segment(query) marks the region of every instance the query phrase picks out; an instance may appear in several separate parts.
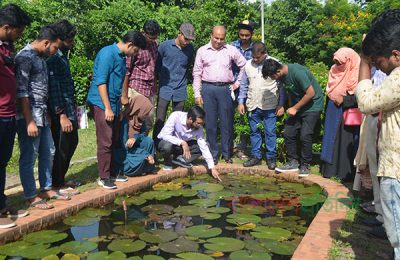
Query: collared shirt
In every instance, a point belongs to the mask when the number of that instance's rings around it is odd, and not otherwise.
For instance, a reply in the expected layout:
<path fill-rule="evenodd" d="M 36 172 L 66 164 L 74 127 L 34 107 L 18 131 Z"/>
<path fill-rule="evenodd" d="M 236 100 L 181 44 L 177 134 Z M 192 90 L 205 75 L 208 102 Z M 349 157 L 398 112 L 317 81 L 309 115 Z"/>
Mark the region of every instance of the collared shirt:
<path fill-rule="evenodd" d="M 171 40 L 168 40 L 161 43 L 158 49 L 157 68 L 157 72 L 159 80 L 158 84 L 159 86 L 159 96 L 164 99 L 170 101 L 178 102 L 186 100 L 187 96 L 186 85 L 187 87 L 187 72 L 194 55 L 194 49 L 192 43 L 181 49 L 177 45 L 175 39 Z"/>
<path fill-rule="evenodd" d="M 380 87 L 374 87 L 372 81 L 368 79 L 363 80 L 358 83 L 355 93 L 360 111 L 368 115 L 380 112 L 382 113 L 382 122 L 378 145 L 379 155 L 379 164 L 377 176 L 392 178 L 400 180 L 400 153 L 399 149 L 400 145 L 400 79 L 400 67 L 397 67 L 392 71 L 382 83 Z"/>
<path fill-rule="evenodd" d="M 237 81 L 233 84 L 239 86 L 244 67 L 246 63 L 246 59 L 241 54 L 234 46 L 226 44 L 224 46 L 217 50 L 213 48 L 211 42 L 198 49 L 193 70 L 193 88 L 195 97 L 201 97 L 201 81 L 216 82 L 223 82 L 227 83 L 234 82 L 234 76 L 232 70 L 233 63 L 235 63 L 240 69 L 239 75 Z"/>
<path fill-rule="evenodd" d="M 151 43 L 147 43 L 147 47 L 139 51 L 138 55 L 132 58 L 128 57 L 126 60 L 126 75 L 129 76 L 129 87 L 132 88 L 141 94 L 147 97 L 153 96 L 155 92 L 154 79 L 155 81 L 155 69 L 158 52 L 157 43 L 153 42 Z"/>
<path fill-rule="evenodd" d="M 159 139 L 167 141 L 175 145 L 180 146 L 183 141 L 197 140 L 197 142 L 202 153 L 202 155 L 206 161 L 209 169 L 212 169 L 214 166 L 214 161 L 208 146 L 204 137 L 203 128 L 196 129 L 188 128 L 186 125 L 187 116 L 187 112 L 176 111 L 171 113 L 164 126 L 160 133 L 157 136 Z"/>
<path fill-rule="evenodd" d="M 236 47 L 245 58 L 247 61 L 251 59 L 252 59 L 252 53 L 253 41 L 251 41 L 249 47 L 245 49 L 241 47 L 241 40 L 239 39 L 234 41 L 230 44 L 235 47 Z M 240 70 L 234 63 L 233 70 L 233 71 L 235 79 L 236 80 L 240 71 Z"/>
<path fill-rule="evenodd" d="M 98 85 L 106 84 L 107 88 L 107 92 L 113 113 L 117 115 L 120 113 L 120 99 L 122 92 L 122 86 L 124 81 L 126 69 L 125 64 L 126 61 L 125 56 L 120 50 L 116 43 L 102 48 L 97 55 L 94 63 L 93 80 L 92 80 L 87 99 L 88 104 L 97 106 L 105 111 L 105 107 L 100 96 L 98 89 Z"/>
<path fill-rule="evenodd" d="M 0 103 L 0 117 L 11 117 L 15 116 L 16 112 L 16 86 L 15 71 L 14 60 L 11 55 L 14 50 L 13 45 L 7 42 L 0 41 Z"/>
<path fill-rule="evenodd" d="M 68 58 L 64 55 L 60 49 L 58 52 L 46 60 L 47 65 L 49 73 L 49 111 L 51 115 L 59 115 L 63 113 L 67 115 L 70 120 L 75 121 L 77 120 L 75 107 L 74 94 L 74 83 L 71 75 Z"/>
<path fill-rule="evenodd" d="M 36 125 L 42 127 L 48 124 L 46 115 L 47 111 L 48 89 L 48 75 L 46 63 L 44 59 L 38 55 L 37 51 L 32 48 L 31 44 L 28 44 L 18 53 L 15 59 L 16 69 L 17 93 L 17 98 L 22 98 L 26 97 L 29 98 L 31 113 Z M 17 107 L 17 119 L 22 119 L 24 118 L 20 107 Z"/>

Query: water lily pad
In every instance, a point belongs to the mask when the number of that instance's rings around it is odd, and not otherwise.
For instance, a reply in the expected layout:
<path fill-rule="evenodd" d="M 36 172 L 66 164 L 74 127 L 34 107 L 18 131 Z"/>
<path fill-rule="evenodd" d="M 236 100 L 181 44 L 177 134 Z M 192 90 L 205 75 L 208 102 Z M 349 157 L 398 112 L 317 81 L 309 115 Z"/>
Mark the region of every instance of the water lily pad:
<path fill-rule="evenodd" d="M 224 188 L 225 187 L 219 184 L 209 183 L 205 183 L 203 184 L 193 185 L 192 188 L 194 190 L 201 190 L 207 192 L 211 192 L 209 193 L 215 192 L 222 191 Z"/>
<path fill-rule="evenodd" d="M 246 249 L 247 249 L 254 252 L 269 252 L 269 250 L 265 247 L 264 243 L 257 240 L 245 240 L 245 245 Z"/>
<path fill-rule="evenodd" d="M 39 243 L 45 244 L 57 242 L 62 240 L 66 238 L 68 235 L 67 233 L 60 233 L 59 231 L 55 230 L 41 230 L 43 231 L 34 232 L 29 234 L 24 237 L 24 240 L 31 243 L 36 243 L 41 242 Z"/>
<path fill-rule="evenodd" d="M 80 260 L 80 256 L 79 256 L 75 254 L 66 254 L 62 256 L 61 260 Z"/>
<path fill-rule="evenodd" d="M 235 207 L 234 212 L 240 214 L 255 214 L 253 215 L 263 214 L 267 212 L 267 208 L 262 206 L 255 205 L 249 204 L 236 204 Z"/>
<path fill-rule="evenodd" d="M 153 230 L 155 231 L 150 231 L 142 233 L 139 236 L 140 239 L 146 242 L 151 243 L 163 243 L 168 242 L 177 238 L 178 236 L 178 234 L 172 231 L 168 230 Z"/>
<path fill-rule="evenodd" d="M 109 255 L 107 251 L 102 251 L 98 252 L 90 254 L 89 255 L 87 258 L 87 260 L 124 260 L 126 259 L 126 255 L 123 252 L 117 251 L 110 254 Z"/>
<path fill-rule="evenodd" d="M 220 214 L 216 213 L 204 213 L 199 216 L 202 217 L 204 219 L 209 220 L 213 220 L 218 219 L 222 216 Z"/>
<path fill-rule="evenodd" d="M 206 211 L 209 213 L 216 213 L 220 214 L 227 213 L 231 211 L 231 209 L 224 207 L 215 207 L 211 208 L 207 208 Z"/>
<path fill-rule="evenodd" d="M 48 248 L 50 246 L 47 244 L 36 244 L 35 246 L 30 249 L 28 249 L 28 248 L 22 251 L 21 252 L 20 256 L 30 259 L 40 259 L 47 256 L 52 255 L 57 255 L 61 250 L 59 246 Z"/>
<path fill-rule="evenodd" d="M 274 217 L 269 217 L 263 218 L 260 222 L 260 224 L 267 226 L 269 226 L 282 223 L 284 224 L 285 223 L 285 219 L 281 217 L 272 216 Z"/>
<path fill-rule="evenodd" d="M 273 199 L 277 199 L 281 198 L 281 195 L 277 192 L 267 192 L 265 193 L 254 194 L 249 197 L 258 200 L 264 200 L 262 201 Z"/>
<path fill-rule="evenodd" d="M 148 191 L 143 193 L 139 196 L 147 200 L 154 200 L 152 199 L 159 200 L 165 200 L 171 198 L 172 196 L 171 194 L 165 191 Z"/>
<path fill-rule="evenodd" d="M 226 237 L 217 237 L 219 238 L 214 238 L 208 239 L 206 244 L 203 246 L 207 249 L 215 251 L 230 252 L 237 251 L 243 249 L 244 245 L 244 242 L 240 240 L 232 238 Z"/>
<path fill-rule="evenodd" d="M 235 196 L 234 192 L 233 192 L 229 190 L 224 190 L 220 191 L 206 194 L 208 195 L 206 196 L 211 199 L 225 199 L 229 200 L 229 198 L 234 198 Z"/>
<path fill-rule="evenodd" d="M 241 251 L 237 251 L 230 254 L 230 260 L 268 260 L 273 259 L 270 257 L 272 256 L 267 253 L 263 252 L 256 252 L 248 253 L 250 252 L 243 250 L 239 250 Z"/>
<path fill-rule="evenodd" d="M 95 217 L 90 217 L 86 215 L 80 214 L 79 213 L 76 215 L 68 217 L 63 220 L 63 223 L 70 226 L 87 226 L 92 225 L 100 221 L 100 217 L 99 216 Z"/>
<path fill-rule="evenodd" d="M 59 257 L 56 255 L 49 255 L 44 257 L 40 260 L 59 260 Z"/>
<path fill-rule="evenodd" d="M 151 212 L 157 214 L 162 214 L 171 213 L 174 209 L 172 206 L 164 204 L 151 204 L 153 205 L 149 205 L 142 208 L 142 211 L 147 212 Z"/>
<path fill-rule="evenodd" d="M 235 228 L 238 230 L 251 230 L 255 228 L 256 226 L 256 224 L 252 223 L 248 223 L 246 224 L 240 225 Z"/>
<path fill-rule="evenodd" d="M 222 232 L 221 228 L 213 227 L 210 225 L 198 225 L 187 228 L 186 229 L 186 233 L 187 235 L 196 237 L 201 238 L 209 238 L 217 236 L 221 234 Z"/>
<path fill-rule="evenodd" d="M 181 253 L 176 256 L 182 259 L 189 260 L 211 260 L 215 259 L 210 256 L 204 254 L 193 252 L 188 252 L 186 253 Z"/>
<path fill-rule="evenodd" d="M 304 195 L 303 194 L 300 198 L 299 196 L 301 206 L 306 207 L 310 207 L 318 204 L 324 202 L 326 198 L 324 195 L 320 194 L 308 194 Z"/>
<path fill-rule="evenodd" d="M 164 260 L 164 258 L 160 256 L 154 255 L 145 255 L 144 257 L 143 255 L 143 260 Z"/>
<path fill-rule="evenodd" d="M 96 243 L 101 242 L 108 242 L 111 240 L 107 239 L 107 236 L 95 236 L 97 237 L 86 238 L 82 238 L 85 240 Z"/>
<path fill-rule="evenodd" d="M 184 197 L 192 197 L 197 195 L 198 193 L 198 191 L 190 189 L 180 189 L 182 190 L 178 190 L 180 191 L 180 195 Z"/>
<path fill-rule="evenodd" d="M 174 209 L 175 214 L 176 213 L 178 213 L 182 215 L 189 216 L 198 216 L 204 213 L 204 208 L 203 208 L 196 206 L 181 206 Z"/>
<path fill-rule="evenodd" d="M 184 252 L 193 252 L 198 251 L 199 247 L 199 244 L 193 241 L 181 237 L 173 241 L 165 243 L 162 243 L 159 245 L 161 250 L 168 253 L 177 254 Z"/>
<path fill-rule="evenodd" d="M 23 251 L 27 249 L 30 250 L 32 247 L 34 245 L 25 241 L 17 241 L 15 242 L 10 243 L 0 246 L 0 254 L 10 256 L 20 256 L 21 251 Z"/>
<path fill-rule="evenodd" d="M 132 237 L 137 236 L 142 233 L 145 232 L 145 228 L 142 223 L 137 221 L 134 221 L 127 224 L 128 225 L 123 225 L 117 226 L 113 228 L 113 232 L 121 235 L 126 236 Z"/>
<path fill-rule="evenodd" d="M 291 232 L 285 229 L 276 227 L 271 227 L 259 226 L 252 230 L 255 232 L 251 232 L 251 235 L 256 238 L 268 239 L 275 240 L 280 240 L 278 241 L 284 240 L 290 237 L 291 236 Z"/>
<path fill-rule="evenodd" d="M 110 243 L 107 248 L 112 251 L 120 251 L 124 253 L 130 253 L 139 251 L 145 248 L 146 247 L 146 243 L 144 241 L 140 240 L 133 241 L 130 239 L 122 239 L 118 240 L 115 240 Z"/>
<path fill-rule="evenodd" d="M 6 256 L 0 255 L 0 260 L 5 260 L 6 258 Z M 58 257 L 57 258 L 58 260 Z"/>
<path fill-rule="evenodd" d="M 299 183 L 281 182 L 283 183 L 279 183 L 279 187 L 280 185 L 281 189 L 286 190 L 291 190 L 296 191 L 300 189 L 304 189 L 304 185 Z"/>
<path fill-rule="evenodd" d="M 261 221 L 261 218 L 255 215 L 245 214 L 230 214 L 229 216 L 228 214 L 226 221 L 229 223 L 238 225 L 242 225 L 248 223 L 254 223 L 256 224 Z"/>
<path fill-rule="evenodd" d="M 60 247 L 62 252 L 66 253 L 66 254 L 70 253 L 71 254 L 81 254 L 83 253 L 92 251 L 97 248 L 97 244 L 92 242 L 86 241 L 82 242 L 78 241 L 72 241 L 64 243 Z"/>
<path fill-rule="evenodd" d="M 79 214 L 88 216 L 89 217 L 96 217 L 109 216 L 112 212 L 111 210 L 98 208 L 85 208 L 79 212 Z"/>
<path fill-rule="evenodd" d="M 114 202 L 117 205 L 122 205 L 124 200 L 126 204 L 127 205 L 134 205 L 139 206 L 144 204 L 148 201 L 147 200 L 141 197 L 137 196 L 131 197 L 123 196 L 121 197 L 117 197 Z"/>
<path fill-rule="evenodd" d="M 297 247 L 298 246 L 290 242 L 286 242 L 270 241 L 265 241 L 264 244 L 266 248 L 267 248 L 273 253 L 281 255 L 292 255 L 296 249 Z"/>
<path fill-rule="evenodd" d="M 211 207 L 216 206 L 217 202 L 216 200 L 212 199 L 193 199 L 188 202 L 188 203 L 194 205 L 201 207 Z"/>
<path fill-rule="evenodd" d="M 158 183 L 152 186 L 153 190 L 158 191 L 167 191 L 178 190 L 182 188 L 182 183 L 176 182 L 170 182 L 166 183 Z"/>

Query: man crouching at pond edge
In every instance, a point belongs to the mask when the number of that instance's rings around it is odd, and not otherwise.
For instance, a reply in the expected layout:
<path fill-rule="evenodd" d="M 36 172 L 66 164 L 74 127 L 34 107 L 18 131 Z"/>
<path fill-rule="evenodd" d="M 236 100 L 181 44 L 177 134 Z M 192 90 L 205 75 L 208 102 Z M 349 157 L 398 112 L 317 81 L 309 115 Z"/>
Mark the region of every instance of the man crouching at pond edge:
<path fill-rule="evenodd" d="M 163 156 L 164 160 L 164 170 L 171 170 L 173 164 L 187 168 L 191 168 L 193 166 L 191 163 L 202 155 L 206 160 L 208 168 L 211 170 L 212 176 L 220 181 L 219 173 L 215 168 L 214 161 L 209 148 L 204 137 L 203 128 L 205 115 L 205 111 L 200 106 L 194 106 L 187 112 L 182 112 L 178 111 L 171 113 L 165 125 L 157 137 L 161 140 L 158 145 L 158 149 Z"/>

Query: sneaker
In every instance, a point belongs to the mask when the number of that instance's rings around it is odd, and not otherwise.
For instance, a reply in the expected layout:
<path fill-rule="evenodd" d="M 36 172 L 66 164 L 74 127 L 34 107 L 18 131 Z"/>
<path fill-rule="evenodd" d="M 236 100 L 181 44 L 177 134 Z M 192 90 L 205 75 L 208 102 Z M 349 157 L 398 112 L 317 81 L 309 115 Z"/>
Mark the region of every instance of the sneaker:
<path fill-rule="evenodd" d="M 0 211 L 0 217 L 18 218 L 21 218 L 26 216 L 29 215 L 29 211 L 21 209 L 16 209 L 8 207 Z"/>
<path fill-rule="evenodd" d="M 99 185 L 106 189 L 116 189 L 117 187 L 111 179 L 99 179 L 98 184 Z"/>
<path fill-rule="evenodd" d="M 173 170 L 173 167 L 170 165 L 164 165 L 163 168 L 164 171 L 169 171 Z"/>
<path fill-rule="evenodd" d="M 310 173 L 310 166 L 308 164 L 304 164 L 300 166 L 299 177 L 307 177 Z"/>
<path fill-rule="evenodd" d="M 184 168 L 191 168 L 194 166 L 190 163 L 187 163 L 185 159 L 184 159 L 182 155 L 181 155 L 177 157 L 171 161 L 174 164 L 180 166 Z"/>
<path fill-rule="evenodd" d="M 128 177 L 123 174 L 122 175 L 121 173 L 116 176 L 117 177 L 113 176 L 111 178 L 111 180 L 117 182 L 124 182 L 128 181 Z"/>
<path fill-rule="evenodd" d="M 268 160 L 267 163 L 268 169 L 271 170 L 275 170 L 276 166 L 276 161 L 274 160 Z"/>
<path fill-rule="evenodd" d="M 276 171 L 284 173 L 287 172 L 294 172 L 299 170 L 298 165 L 299 164 L 295 161 L 290 161 L 285 164 L 285 165 L 278 167 L 275 168 Z"/>
<path fill-rule="evenodd" d="M 0 217 L 0 229 L 4 229 L 9 228 L 16 226 L 16 225 L 14 221 L 7 217 Z"/>
<path fill-rule="evenodd" d="M 260 165 L 261 164 L 261 160 L 257 158 L 251 157 L 253 158 L 251 158 L 247 161 L 243 163 L 243 166 L 246 167 L 251 167 L 256 165 Z"/>
<path fill-rule="evenodd" d="M 388 238 L 384 227 L 382 226 L 375 226 L 377 227 L 373 227 L 370 231 L 369 229 L 368 234 L 380 239 L 387 240 L 388 240 Z"/>

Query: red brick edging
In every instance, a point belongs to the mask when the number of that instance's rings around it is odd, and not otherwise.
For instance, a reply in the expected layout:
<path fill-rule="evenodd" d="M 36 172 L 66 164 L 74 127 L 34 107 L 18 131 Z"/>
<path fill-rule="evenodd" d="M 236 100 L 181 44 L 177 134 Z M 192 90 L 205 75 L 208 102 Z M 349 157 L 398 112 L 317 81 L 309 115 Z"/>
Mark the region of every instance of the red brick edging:
<path fill-rule="evenodd" d="M 311 175 L 303 179 L 298 178 L 297 173 L 287 174 L 276 174 L 263 166 L 249 168 L 245 168 L 238 164 L 220 164 L 216 168 L 222 172 L 230 172 L 248 174 L 256 174 L 283 179 L 294 182 L 301 182 L 307 184 L 311 184 L 315 183 L 319 185 L 326 191 L 328 198 L 310 225 L 305 235 L 293 255 L 292 259 L 328 259 L 328 252 L 332 242 L 334 235 L 345 219 L 347 206 L 345 204 L 351 196 L 350 191 L 345 187 L 339 183 L 330 180 L 317 175 Z M 185 176 L 188 174 L 201 174 L 206 172 L 206 168 L 202 166 L 197 166 L 190 170 L 181 168 L 176 169 L 172 171 L 160 171 L 156 174 L 138 177 L 129 178 L 128 182 L 122 183 L 118 183 L 118 189 L 114 190 L 107 190 L 100 188 L 94 189 L 75 196 L 69 201 L 54 201 L 55 209 L 45 210 L 32 209 L 29 216 L 22 218 L 16 220 L 17 226 L 9 229 L 4 229 L 0 230 L 0 244 L 21 238 L 26 233 L 39 230 L 54 224 L 88 206 L 99 206 L 107 204 L 114 201 L 115 197 L 119 195 L 133 193 L 149 187 L 156 183 L 168 181 L 175 178 Z"/>

